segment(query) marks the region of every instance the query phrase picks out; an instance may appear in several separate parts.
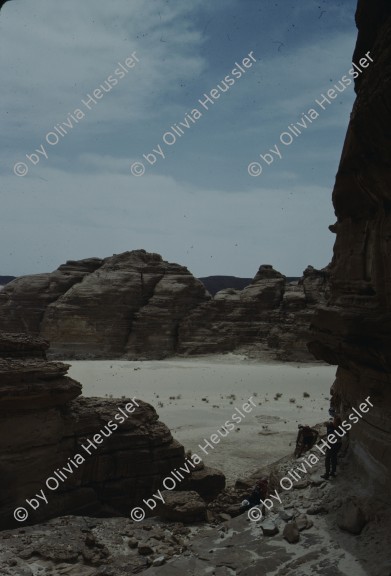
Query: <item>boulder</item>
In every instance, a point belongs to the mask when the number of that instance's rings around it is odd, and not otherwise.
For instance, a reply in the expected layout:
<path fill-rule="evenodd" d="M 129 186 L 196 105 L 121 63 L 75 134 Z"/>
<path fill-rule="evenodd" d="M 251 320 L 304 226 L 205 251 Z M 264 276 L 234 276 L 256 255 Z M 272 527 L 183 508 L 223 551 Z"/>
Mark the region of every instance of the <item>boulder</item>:
<path fill-rule="evenodd" d="M 177 522 L 190 523 L 194 522 L 205 521 L 207 517 L 207 509 L 205 501 L 194 491 L 188 491 L 174 492 L 166 490 L 161 492 L 164 502 L 159 506 L 158 513 L 161 517 L 168 521 Z"/>
<path fill-rule="evenodd" d="M 191 491 L 195 491 L 207 502 L 208 502 L 216 498 L 216 496 L 224 490 L 226 481 L 225 476 L 222 472 L 216 469 L 204 466 L 202 469 L 192 471 L 191 476 L 187 477 L 178 487 L 180 490 Z"/>
<path fill-rule="evenodd" d="M 300 538 L 299 529 L 296 523 L 297 522 L 290 522 L 285 525 L 283 532 L 283 538 L 292 544 L 295 543 L 299 542 Z"/>
<path fill-rule="evenodd" d="M 359 505 L 352 500 L 347 500 L 342 506 L 338 514 L 337 519 L 337 524 L 340 529 L 348 532 L 352 534 L 356 535 L 360 534 L 367 522 L 365 515 Z"/>
<path fill-rule="evenodd" d="M 261 528 L 264 536 L 272 536 L 277 535 L 279 531 L 278 527 L 273 521 L 269 520 L 264 520 L 261 525 Z"/>
<path fill-rule="evenodd" d="M 279 517 L 283 520 L 287 522 L 293 519 L 293 513 L 289 512 L 288 512 L 285 510 L 280 510 L 279 513 Z"/>
<path fill-rule="evenodd" d="M 295 524 L 296 522 L 297 527 L 300 532 L 304 530 L 309 529 L 313 526 L 313 521 L 306 516 L 305 514 L 302 514 L 295 518 Z"/>
<path fill-rule="evenodd" d="M 163 565 L 164 563 L 165 565 L 166 560 L 165 556 L 159 556 L 153 560 L 152 565 L 154 567 L 158 567 Z"/>

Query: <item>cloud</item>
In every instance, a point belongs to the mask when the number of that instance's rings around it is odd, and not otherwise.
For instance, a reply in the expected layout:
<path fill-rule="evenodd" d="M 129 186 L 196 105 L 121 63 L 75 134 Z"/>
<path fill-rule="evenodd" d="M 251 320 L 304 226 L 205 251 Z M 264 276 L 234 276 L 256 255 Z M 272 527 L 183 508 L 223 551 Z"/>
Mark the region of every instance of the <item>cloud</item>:
<path fill-rule="evenodd" d="M 286 274 L 300 272 L 307 264 L 326 265 L 332 238 L 326 227 L 333 219 L 330 204 L 330 190 L 319 186 L 304 188 L 296 183 L 284 187 L 255 189 L 228 194 L 214 189 L 185 186 L 171 177 L 150 175 L 137 179 L 126 173 L 129 164 L 126 159 L 104 157 L 100 158 L 89 155 L 79 161 L 97 167 L 96 172 L 72 174 L 48 167 L 42 168 L 40 172 L 44 180 L 36 176 L 28 179 L 5 178 L 5 188 L 9 192 L 2 199 L 8 206 L 8 220 L 2 224 L 2 233 L 8 240 L 8 247 L 2 246 L 0 254 L 3 267 L 16 274 L 32 272 L 41 261 L 43 270 L 54 268 L 67 259 L 94 256 L 105 256 L 131 249 L 144 248 L 153 252 L 161 252 L 164 258 L 187 265 L 197 275 L 237 272 L 247 276 L 254 274 L 262 261 L 272 262 Z M 25 270 L 15 267 L 14 262 L 20 259 L 27 262 Z M 11 257 L 8 252 L 9 245 L 13 247 Z"/>
<path fill-rule="evenodd" d="M 289 275 L 299 274 L 306 265 L 324 266 L 330 258 L 333 239 L 326 226 L 334 220 L 331 202 L 331 187 L 355 93 L 346 91 L 284 153 L 283 160 L 273 163 L 258 180 L 248 176 L 246 166 L 278 141 L 280 133 L 301 117 L 322 93 L 348 71 L 355 38 L 352 0 L 343 6 L 331 0 L 322 16 L 318 2 L 279 4 L 248 0 L 245 11 L 240 0 L 182 2 L 178 0 L 114 0 L 110 3 L 69 0 L 66 4 L 45 0 L 19 0 L 8 4 L 0 19 L 0 55 L 4 59 L 3 88 L 4 125 L 8 143 L 0 168 L 3 173 L 0 260 L 3 273 L 22 273 L 52 269 L 71 257 L 104 256 L 135 248 L 161 252 L 164 258 L 183 263 L 198 275 L 218 273 L 253 275 L 262 262 L 271 263 Z M 252 49 L 258 61 L 175 145 L 167 148 L 167 158 L 148 167 L 144 178 L 131 177 L 129 166 L 155 147 L 172 124 L 180 121 L 204 93 L 212 88 Z M 55 146 L 46 145 L 49 157 L 32 166 L 26 179 L 11 174 L 15 161 L 22 161 L 45 141 L 45 135 L 81 105 L 81 99 L 98 87 L 134 51 L 141 61 Z"/>

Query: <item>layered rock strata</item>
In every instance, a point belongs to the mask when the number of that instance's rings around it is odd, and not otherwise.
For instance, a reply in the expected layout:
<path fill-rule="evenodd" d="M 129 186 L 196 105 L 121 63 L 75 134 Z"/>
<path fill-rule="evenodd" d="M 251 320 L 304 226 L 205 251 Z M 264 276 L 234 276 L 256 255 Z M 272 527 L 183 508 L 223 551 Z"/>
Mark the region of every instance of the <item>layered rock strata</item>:
<path fill-rule="evenodd" d="M 38 337 L 32 338 L 10 334 L 1 333 L 0 338 L 0 528 L 14 527 L 18 524 L 13 515 L 15 508 L 22 507 L 26 509 L 32 522 L 63 514 L 128 514 L 131 508 L 161 488 L 163 479 L 185 462 L 184 448 L 174 440 L 168 428 L 160 421 L 153 407 L 140 400 L 81 398 L 81 385 L 65 375 L 69 367 L 59 362 L 46 362 L 45 351 L 48 345 Z M 201 493 L 206 489 L 208 470 L 196 472 L 191 484 L 196 491 L 199 483 Z M 219 492 L 216 481 L 222 490 L 225 484 L 223 475 L 212 470 L 210 488 L 215 493 Z M 26 500 L 39 502 L 36 511 Z M 117 428 L 106 425 L 111 421 Z M 83 461 L 75 455 L 81 454 Z"/>
<path fill-rule="evenodd" d="M 148 254 L 143 249 L 110 257 L 103 260 L 94 258 L 77 262 L 68 262 L 52 273 L 21 277 L 7 285 L 0 293 L 0 329 L 12 332 L 27 332 L 39 335 L 51 342 L 49 354 L 51 358 L 113 358 L 125 356 L 129 358 L 160 358 L 174 353 L 176 347 L 178 323 L 189 311 L 210 297 L 200 281 L 193 277 L 184 267 L 166 262 L 157 254 Z"/>
<path fill-rule="evenodd" d="M 95 358 L 159 359 L 177 354 L 186 355 L 219 353 L 250 348 L 254 354 L 266 354 L 279 360 L 314 361 L 306 348 L 307 333 L 314 306 L 323 301 L 327 286 L 327 270 L 318 271 L 309 266 L 299 282 L 291 282 L 269 265 L 262 265 L 252 282 L 242 290 L 229 289 L 221 290 L 212 298 L 203 285 L 184 267 L 166 262 L 158 255 L 139 250 L 118 255 L 102 260 L 96 258 L 74 262 L 68 262 L 53 273 L 21 277 L 8 284 L 0 294 L 0 329 L 15 332 L 23 331 L 41 336 L 51 342 L 48 354 L 51 358 L 85 359 Z"/>
<path fill-rule="evenodd" d="M 250 285 L 241 290 L 228 289 L 218 292 L 213 299 L 197 307 L 180 323 L 178 353 L 183 354 L 203 354 L 237 350 L 249 351 L 254 354 L 265 354 L 277 359 L 287 361 L 315 361 L 306 346 L 310 322 L 315 306 L 324 300 L 328 284 L 328 274 L 327 269 L 319 271 L 311 267 L 307 268 L 302 279 L 298 282 L 287 283 L 285 277 L 269 265 L 262 265 Z"/>
<path fill-rule="evenodd" d="M 356 406 L 367 397 L 371 397 L 374 406 L 363 420 L 363 424 L 352 432 L 352 446 L 361 466 L 367 470 L 374 481 L 382 481 L 389 489 L 391 470 L 391 203 L 391 149 L 390 145 L 391 123 L 391 4 L 384 0 L 373 2 L 362 0 L 358 3 L 356 19 L 359 32 L 354 58 L 355 64 L 362 69 L 355 86 L 357 95 L 350 121 L 333 192 L 333 201 L 338 222 L 329 228 L 337 234 L 330 271 L 330 297 L 327 304 L 319 307 L 313 319 L 310 349 L 318 358 L 339 366 L 333 387 L 334 401 L 341 410 Z M 373 62 L 363 67 L 364 60 L 369 52 Z"/>

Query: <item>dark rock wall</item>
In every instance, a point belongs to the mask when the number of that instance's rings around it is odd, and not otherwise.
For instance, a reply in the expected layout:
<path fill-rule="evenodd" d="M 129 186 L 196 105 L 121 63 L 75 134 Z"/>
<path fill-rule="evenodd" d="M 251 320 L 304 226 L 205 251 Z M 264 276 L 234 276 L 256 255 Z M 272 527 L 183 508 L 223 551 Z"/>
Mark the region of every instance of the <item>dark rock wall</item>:
<path fill-rule="evenodd" d="M 357 96 L 352 113 L 333 192 L 333 201 L 338 222 L 330 228 L 336 235 L 333 258 L 330 270 L 330 297 L 326 306 L 320 306 L 313 319 L 310 349 L 318 358 L 339 366 L 333 388 L 336 399 L 346 410 L 358 404 L 367 396 L 371 396 L 374 406 L 361 425 L 352 431 L 353 447 L 361 463 L 373 478 L 389 483 L 391 471 L 391 213 L 391 3 L 387 0 L 359 0 L 356 18 L 359 33 L 353 61 L 359 66 L 360 59 L 369 51 L 374 61 L 356 81 Z"/>
<path fill-rule="evenodd" d="M 135 399 L 139 405 L 122 423 L 114 417 L 130 400 L 91 398 L 80 397 L 81 385 L 66 376 L 68 366 L 58 362 L 47 362 L 45 358 L 46 343 L 42 340 L 21 335 L 0 333 L 0 529 L 19 525 L 13 517 L 14 508 L 21 506 L 29 510 L 32 523 L 63 514 L 128 514 L 132 507 L 161 487 L 161 480 L 184 462 L 184 448 L 174 440 L 168 428 L 160 421 L 153 407 L 140 400 Z M 71 465 L 72 474 L 65 472 L 66 479 L 57 490 L 50 491 L 45 485 L 48 477 L 55 477 L 55 470 L 62 470 L 78 453 L 86 460 L 76 469 Z M 111 420 L 119 427 L 95 449 L 90 447 L 91 456 L 82 448 Z M 48 505 L 43 502 L 34 513 L 25 502 L 33 498 L 41 489 L 47 497 Z M 224 486 L 224 478 L 221 474 L 220 485 Z"/>

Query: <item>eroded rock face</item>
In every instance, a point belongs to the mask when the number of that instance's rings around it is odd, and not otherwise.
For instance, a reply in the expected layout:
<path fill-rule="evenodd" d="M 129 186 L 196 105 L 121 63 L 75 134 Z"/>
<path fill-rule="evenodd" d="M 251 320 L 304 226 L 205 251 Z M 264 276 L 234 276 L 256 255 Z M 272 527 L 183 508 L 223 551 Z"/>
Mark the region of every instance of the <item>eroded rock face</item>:
<path fill-rule="evenodd" d="M 161 256 L 138 250 L 103 259 L 93 259 L 67 263 L 51 274 L 42 274 L 18 278 L 3 289 L 0 295 L 0 329 L 14 332 L 23 331 L 39 335 L 50 341 L 49 358 L 71 358 L 82 359 L 95 358 L 160 359 L 177 354 L 184 355 L 207 354 L 231 351 L 247 351 L 250 346 L 253 355 L 265 354 L 280 360 L 313 361 L 313 356 L 307 351 L 308 330 L 314 307 L 323 300 L 327 287 L 327 269 L 319 271 L 308 266 L 302 279 L 292 283 L 269 265 L 262 265 L 251 283 L 242 290 L 226 289 L 219 292 L 212 298 L 203 285 L 184 267 L 163 261 Z"/>
<path fill-rule="evenodd" d="M 51 342 L 49 354 L 51 358 L 116 358 L 125 355 L 129 358 L 161 358 L 173 353 L 176 346 L 178 321 L 193 308 L 210 297 L 200 281 L 193 277 L 185 267 L 163 261 L 159 255 L 138 250 L 110 257 L 103 260 L 95 258 L 76 262 L 68 262 L 53 273 L 21 277 L 7 285 L 0 293 L 0 329 L 12 332 L 27 332 L 39 335 Z"/>
<path fill-rule="evenodd" d="M 0 528 L 13 527 L 18 525 L 13 516 L 14 509 L 20 505 L 26 509 L 32 522 L 67 513 L 95 513 L 128 514 L 131 508 L 159 487 L 163 478 L 184 462 L 184 448 L 172 438 L 170 431 L 159 419 L 153 407 L 138 399 L 108 400 L 80 397 L 81 385 L 66 376 L 67 366 L 58 362 L 47 362 L 44 356 L 47 343 L 36 337 L 29 340 L 26 336 L 9 335 L 2 333 L 0 337 L 0 400 Z M 26 501 L 34 499 L 39 503 L 35 512 Z M 41 489 L 48 500 L 46 504 Z M 78 453 L 83 459 L 75 458 Z M 35 495 L 42 494 L 42 500 Z"/>
<path fill-rule="evenodd" d="M 204 354 L 216 352 L 239 350 L 250 351 L 254 354 L 266 354 L 278 360 L 313 361 L 313 355 L 309 353 L 306 344 L 308 337 L 308 330 L 315 305 L 324 300 L 328 284 L 328 269 L 319 271 L 311 267 L 307 268 L 300 282 L 287 283 L 285 277 L 269 265 L 262 265 L 251 284 L 242 290 L 229 289 L 218 292 L 213 299 L 193 310 L 180 324 L 178 352 L 182 354 Z"/>
<path fill-rule="evenodd" d="M 75 262 L 70 261 L 60 267 L 54 272 L 21 277 L 6 285 L 0 294 L 0 329 L 5 331 L 18 333 L 25 332 L 33 334 L 40 334 L 42 318 L 48 306 L 59 298 L 76 284 L 83 281 L 84 277 L 101 266 L 102 260 L 95 258 Z"/>
<path fill-rule="evenodd" d="M 357 98 L 352 113 L 333 193 L 333 201 L 338 222 L 331 228 L 336 234 L 330 281 L 330 297 L 327 304 L 318 309 L 312 323 L 312 340 L 309 347 L 317 357 L 338 366 L 337 375 L 333 389 L 336 400 L 342 410 L 356 406 L 369 395 L 374 405 L 357 428 L 352 431 L 352 446 L 363 467 L 368 471 L 373 480 L 382 481 L 388 486 L 391 473 L 391 388 L 390 383 L 391 361 L 391 149 L 390 145 L 391 123 L 391 43 L 391 4 L 384 0 L 373 2 L 360 0 L 356 16 L 359 33 L 354 58 L 356 65 L 369 51 L 373 61 L 356 81 Z"/>

